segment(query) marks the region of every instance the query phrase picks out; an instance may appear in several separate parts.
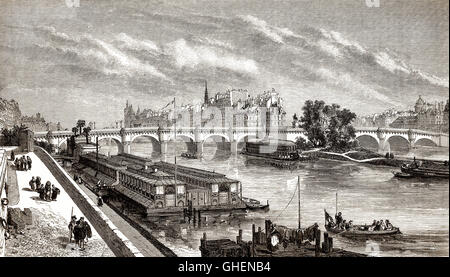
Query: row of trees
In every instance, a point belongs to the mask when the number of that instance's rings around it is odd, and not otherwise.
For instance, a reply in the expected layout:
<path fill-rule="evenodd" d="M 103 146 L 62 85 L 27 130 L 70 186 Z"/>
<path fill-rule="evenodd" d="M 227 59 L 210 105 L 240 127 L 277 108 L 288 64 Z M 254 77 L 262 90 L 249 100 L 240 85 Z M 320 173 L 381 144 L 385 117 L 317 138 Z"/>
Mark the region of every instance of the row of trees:
<path fill-rule="evenodd" d="M 302 149 L 316 147 L 325 147 L 335 149 L 344 149 L 349 148 L 355 144 L 355 130 L 351 123 L 356 118 L 356 114 L 347 109 L 342 109 L 339 105 L 335 104 L 327 105 L 323 100 L 307 100 L 302 109 L 303 113 L 299 120 L 296 114 L 294 116 L 294 121 L 299 121 L 299 126 L 305 130 L 308 138 L 309 142 L 302 138 L 297 139 L 297 146 Z"/>
<path fill-rule="evenodd" d="M 2 141 L 3 145 L 8 146 L 15 146 L 19 145 L 19 136 L 21 132 L 29 128 L 22 124 L 20 125 L 15 125 L 11 128 L 9 129 L 5 128 L 1 131 L 3 136 Z"/>

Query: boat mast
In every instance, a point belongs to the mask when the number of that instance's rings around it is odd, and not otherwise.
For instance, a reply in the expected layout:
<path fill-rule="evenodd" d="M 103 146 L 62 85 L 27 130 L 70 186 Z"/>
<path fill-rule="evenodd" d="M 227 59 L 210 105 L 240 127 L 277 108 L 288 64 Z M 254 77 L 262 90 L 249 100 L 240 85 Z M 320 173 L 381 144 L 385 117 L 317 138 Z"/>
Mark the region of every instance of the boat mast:
<path fill-rule="evenodd" d="M 300 184 L 300 176 L 298 176 L 297 188 L 298 192 L 298 229 L 301 229 L 301 201 Z"/>
<path fill-rule="evenodd" d="M 174 145 L 174 160 L 175 168 L 174 172 L 175 188 L 175 207 L 177 204 L 177 162 L 176 158 L 177 154 L 177 136 L 176 138 L 177 131 L 176 127 L 177 123 L 176 104 L 176 100 L 174 96 L 173 104 L 174 102 Z"/>
<path fill-rule="evenodd" d="M 177 126 L 176 109 L 176 103 L 175 96 L 173 101 L 174 105 L 174 145 L 174 157 L 175 171 L 174 175 L 175 181 L 175 189 L 176 191 L 177 173 L 177 161 L 176 157 L 177 153 L 177 136 L 176 138 L 177 133 L 176 124 Z"/>
<path fill-rule="evenodd" d="M 336 192 L 336 206 L 335 204 L 336 208 L 336 215 L 338 212 L 338 192 Z"/>

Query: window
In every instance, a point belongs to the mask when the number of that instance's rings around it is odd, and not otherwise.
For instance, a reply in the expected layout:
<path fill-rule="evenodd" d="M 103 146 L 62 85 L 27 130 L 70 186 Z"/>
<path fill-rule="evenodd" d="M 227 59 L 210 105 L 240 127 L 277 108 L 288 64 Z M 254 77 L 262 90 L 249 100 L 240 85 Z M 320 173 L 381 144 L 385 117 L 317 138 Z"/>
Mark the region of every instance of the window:
<path fill-rule="evenodd" d="M 156 194 L 162 195 L 163 193 L 164 195 L 164 187 L 162 186 L 157 186 L 156 189 Z"/>
<path fill-rule="evenodd" d="M 212 190 L 213 193 L 217 193 L 219 189 L 218 184 L 214 184 L 211 186 Z"/>
<path fill-rule="evenodd" d="M 180 186 L 182 185 L 178 186 L 177 187 L 177 194 L 184 194 L 185 192 L 185 186 Z"/>

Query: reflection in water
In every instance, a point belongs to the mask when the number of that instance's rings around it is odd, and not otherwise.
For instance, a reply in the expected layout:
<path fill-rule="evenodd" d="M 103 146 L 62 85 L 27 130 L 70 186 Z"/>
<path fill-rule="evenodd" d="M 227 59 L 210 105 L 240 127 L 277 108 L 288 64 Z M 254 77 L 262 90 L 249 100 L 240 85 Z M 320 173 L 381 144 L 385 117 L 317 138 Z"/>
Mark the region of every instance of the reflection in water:
<path fill-rule="evenodd" d="M 375 219 L 388 219 L 403 232 L 402 236 L 390 239 L 363 241 L 335 238 L 336 247 L 377 256 L 449 256 L 449 184 L 448 180 L 397 179 L 391 174 L 392 168 L 371 166 L 339 161 L 321 160 L 314 163 L 305 163 L 302 168 L 291 171 L 247 163 L 244 156 L 230 156 L 212 145 L 203 148 L 205 153 L 203 160 L 192 160 L 177 158 L 178 164 L 225 173 L 228 177 L 239 179 L 243 185 L 243 195 L 263 201 L 269 200 L 271 210 L 267 213 L 250 213 L 245 216 L 225 214 L 221 215 L 207 215 L 208 225 L 198 229 L 191 225 L 182 223 L 179 218 L 160 222 L 150 222 L 156 236 L 179 256 L 200 256 L 199 246 L 202 233 L 206 232 L 209 239 L 235 238 L 239 229 L 243 230 L 244 240 L 251 240 L 251 223 L 264 228 L 264 219 L 270 219 L 279 225 L 296 227 L 298 223 L 298 204 L 295 200 L 283 211 L 295 191 L 295 183 L 290 182 L 300 175 L 302 184 L 301 193 L 301 218 L 302 226 L 307 227 L 317 222 L 323 230 L 324 208 L 333 213 L 335 209 L 335 193 L 338 192 L 339 199 L 338 206 L 345 219 L 351 219 L 356 223 L 370 223 Z M 431 151 L 413 148 L 413 153 L 407 154 L 421 158 L 430 158 L 424 154 L 430 152 L 433 157 L 441 157 L 448 160 L 448 149 L 443 150 L 438 148 Z M 144 149 L 136 146 L 134 154 L 146 153 Z M 174 155 L 170 153 L 163 158 L 170 162 L 174 160 Z"/>

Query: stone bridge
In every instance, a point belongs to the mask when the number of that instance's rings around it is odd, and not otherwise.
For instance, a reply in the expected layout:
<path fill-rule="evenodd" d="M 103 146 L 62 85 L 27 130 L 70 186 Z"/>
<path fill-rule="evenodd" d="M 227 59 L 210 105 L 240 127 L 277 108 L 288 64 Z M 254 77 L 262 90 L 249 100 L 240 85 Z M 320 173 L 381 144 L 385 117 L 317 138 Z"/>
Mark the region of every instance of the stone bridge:
<path fill-rule="evenodd" d="M 307 140 L 306 132 L 300 128 L 281 127 L 271 131 L 256 127 L 248 127 L 226 128 L 217 127 L 213 128 L 203 128 L 181 127 L 176 129 L 176 135 L 177 141 L 185 141 L 190 151 L 195 151 L 202 153 L 205 142 L 211 139 L 217 143 L 221 142 L 234 154 L 238 152 L 238 144 L 245 141 L 248 138 L 264 138 L 267 133 L 271 137 L 295 142 L 297 138 L 302 137 Z M 131 145 L 137 138 L 142 137 L 150 138 L 154 149 L 162 153 L 166 153 L 168 148 L 168 142 L 174 141 L 175 136 L 175 132 L 174 128 L 142 127 L 144 128 L 101 129 L 92 130 L 88 135 L 93 142 L 97 137 L 98 140 L 109 139 L 114 140 L 118 146 L 119 153 L 131 153 Z M 366 136 L 370 138 L 378 144 L 379 151 L 383 149 L 384 144 L 394 138 L 399 138 L 405 142 L 409 148 L 414 147 L 414 145 L 420 141 L 426 141 L 436 146 L 448 147 L 449 141 L 448 134 L 442 134 L 419 130 L 403 129 L 356 128 L 356 140 Z M 74 134 L 70 131 L 55 131 L 51 132 L 35 132 L 34 135 L 36 141 L 46 141 L 52 144 L 56 150 L 69 139 Z"/>

